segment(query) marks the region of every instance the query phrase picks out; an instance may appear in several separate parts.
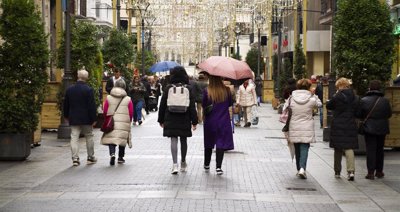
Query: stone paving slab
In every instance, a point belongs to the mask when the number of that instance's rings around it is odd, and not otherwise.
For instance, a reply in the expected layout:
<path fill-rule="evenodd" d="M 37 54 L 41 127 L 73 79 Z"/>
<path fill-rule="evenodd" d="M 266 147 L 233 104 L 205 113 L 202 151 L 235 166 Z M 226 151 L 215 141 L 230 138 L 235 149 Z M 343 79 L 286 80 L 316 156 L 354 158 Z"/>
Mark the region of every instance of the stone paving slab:
<path fill-rule="evenodd" d="M 101 134 L 96 128 L 95 135 L 95 154 L 98 159 L 97 164 L 88 166 L 83 160 L 81 166 L 71 167 L 69 142 L 57 140 L 55 133 L 43 133 L 42 147 L 32 149 L 32 154 L 26 162 L 10 163 L 0 162 L 0 187 L 0 211 L 396 211 L 400 206 L 398 199 L 400 183 L 398 171 L 394 170 L 400 163 L 400 158 L 396 152 L 388 151 L 385 157 L 388 161 L 386 175 L 384 179 L 371 182 L 362 178 L 365 173 L 365 156 L 356 156 L 356 181 L 348 183 L 343 172 L 341 180 L 333 177 L 333 152 L 322 139 L 322 134 L 316 117 L 316 137 L 318 142 L 312 145 L 309 156 L 307 180 L 297 179 L 295 164 L 291 159 L 281 130 L 282 124 L 278 122 L 278 114 L 267 104 L 263 104 L 259 111 L 261 115 L 259 125 L 248 128 L 235 128 L 235 150 L 226 152 L 223 165 L 224 175 L 218 177 L 215 172 L 215 153 L 213 153 L 210 173 L 203 170 L 203 133 L 201 124 L 188 141 L 188 152 L 187 156 L 188 170 L 175 176 L 169 173 L 172 164 L 169 139 L 162 137 L 162 130 L 156 122 L 157 114 L 151 113 L 141 126 L 132 126 L 133 148 L 126 150 L 126 164 L 109 167 L 108 147 L 99 144 Z M 80 159 L 86 159 L 85 143 L 81 140 Z"/>

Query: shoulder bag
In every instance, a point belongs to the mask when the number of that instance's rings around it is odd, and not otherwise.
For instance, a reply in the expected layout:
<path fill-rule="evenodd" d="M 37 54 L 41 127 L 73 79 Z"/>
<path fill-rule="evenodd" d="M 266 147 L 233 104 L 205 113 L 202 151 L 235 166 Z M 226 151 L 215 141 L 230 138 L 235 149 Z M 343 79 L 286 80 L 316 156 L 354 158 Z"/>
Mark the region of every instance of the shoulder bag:
<path fill-rule="evenodd" d="M 118 104 L 113 114 L 111 115 L 106 115 L 103 123 L 100 130 L 105 133 L 108 133 L 114 130 L 114 121 L 113 116 L 114 114 L 117 110 L 120 104 L 125 97 L 123 97 Z"/>
<path fill-rule="evenodd" d="M 362 135 L 366 134 L 365 133 L 365 125 L 366 121 L 367 121 L 372 113 L 372 112 L 375 108 L 380 99 L 380 97 L 378 97 L 374 104 L 372 108 L 367 115 L 364 120 L 360 120 L 359 122 L 358 129 L 358 133 Z"/>

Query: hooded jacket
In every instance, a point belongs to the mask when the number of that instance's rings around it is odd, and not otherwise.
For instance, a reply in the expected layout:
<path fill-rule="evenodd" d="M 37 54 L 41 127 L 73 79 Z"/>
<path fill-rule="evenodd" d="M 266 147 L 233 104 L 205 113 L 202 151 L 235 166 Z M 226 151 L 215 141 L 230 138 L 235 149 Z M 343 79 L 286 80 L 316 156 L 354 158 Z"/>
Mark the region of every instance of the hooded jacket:
<path fill-rule="evenodd" d="M 359 99 L 354 93 L 352 89 L 342 89 L 337 92 L 327 103 L 326 108 L 333 111 L 333 118 L 331 123 L 330 142 L 330 147 L 334 148 L 343 149 L 358 149 L 358 131 L 355 117 L 355 113 L 358 107 Z"/>
<path fill-rule="evenodd" d="M 313 95 L 310 91 L 306 90 L 296 90 L 292 92 L 292 96 L 286 102 L 284 107 L 286 108 L 290 101 L 290 106 L 292 110 L 292 115 L 290 120 L 289 129 L 289 138 L 290 142 L 295 143 L 310 143 L 315 142 L 314 120 L 313 115 L 313 108 L 322 106 L 321 102 L 316 95 Z"/>
<path fill-rule="evenodd" d="M 114 130 L 108 133 L 104 134 L 101 140 L 101 144 L 105 145 L 112 144 L 123 146 L 126 146 L 128 139 L 131 139 L 130 133 L 131 131 L 131 117 L 129 111 L 129 104 L 132 108 L 131 98 L 127 95 L 126 91 L 118 87 L 114 87 L 111 91 L 106 100 L 105 109 L 104 113 L 107 115 L 113 115 L 114 121 Z M 115 110 L 117 106 L 120 101 L 121 101 L 120 105 L 118 106 L 117 110 Z"/>

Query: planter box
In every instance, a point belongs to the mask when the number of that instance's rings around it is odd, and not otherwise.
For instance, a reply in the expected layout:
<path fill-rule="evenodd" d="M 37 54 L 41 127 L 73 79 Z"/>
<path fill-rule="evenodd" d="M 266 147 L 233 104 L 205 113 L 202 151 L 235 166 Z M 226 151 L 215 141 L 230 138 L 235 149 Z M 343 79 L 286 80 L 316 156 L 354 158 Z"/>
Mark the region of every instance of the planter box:
<path fill-rule="evenodd" d="M 0 134 L 0 160 L 6 160 L 11 161 L 9 160 L 15 161 L 24 160 L 30 155 L 31 151 L 30 143 L 31 144 L 32 143 L 33 135 L 32 133 L 20 134 L 4 133 L 6 134 Z"/>
<path fill-rule="evenodd" d="M 44 129 L 58 129 L 59 126 L 61 121 L 60 112 L 57 107 L 57 103 L 49 103 L 45 102 L 42 106 L 41 117 L 41 128 Z"/>
<path fill-rule="evenodd" d="M 389 120 L 390 132 L 390 134 L 386 136 L 385 145 L 385 147 L 396 147 L 394 148 L 400 147 L 400 87 L 387 87 L 385 91 L 385 96 L 389 101 L 392 107 L 392 116 Z"/>

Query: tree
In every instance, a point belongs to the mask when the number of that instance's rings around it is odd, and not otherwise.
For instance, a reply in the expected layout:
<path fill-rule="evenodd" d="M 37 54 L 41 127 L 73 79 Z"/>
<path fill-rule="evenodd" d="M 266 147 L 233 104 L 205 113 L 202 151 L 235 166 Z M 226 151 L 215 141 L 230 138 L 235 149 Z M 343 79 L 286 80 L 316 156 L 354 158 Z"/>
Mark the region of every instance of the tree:
<path fill-rule="evenodd" d="M 291 61 L 289 58 L 284 58 L 283 65 L 283 69 L 281 75 L 280 73 L 279 82 L 279 93 L 281 96 L 282 98 L 283 90 L 288 79 L 293 77 L 293 69 Z"/>
<path fill-rule="evenodd" d="M 235 58 L 233 59 L 241 60 L 241 55 L 236 53 L 233 53 L 233 55 L 232 53 L 230 57 Z"/>
<path fill-rule="evenodd" d="M 295 79 L 298 80 L 302 79 L 306 77 L 306 71 L 305 67 L 306 63 L 306 59 L 304 54 L 302 44 L 300 39 L 299 42 L 296 44 L 295 49 L 294 66 L 294 70 Z"/>
<path fill-rule="evenodd" d="M 109 62 L 120 69 L 123 75 L 129 83 L 132 78 L 132 72 L 127 68 L 128 64 L 132 63 L 134 58 L 134 50 L 133 46 L 136 42 L 134 36 L 129 36 L 125 33 L 123 31 L 114 29 L 110 33 L 109 38 L 104 42 L 102 51 L 104 57 L 104 61 Z"/>
<path fill-rule="evenodd" d="M 87 70 L 89 74 L 88 85 L 94 89 L 96 101 L 96 105 L 100 105 L 99 91 L 101 83 L 102 69 L 102 56 L 100 50 L 100 46 L 97 41 L 98 33 L 98 28 L 90 22 L 71 20 L 71 70 L 74 81 L 76 81 L 77 75 L 77 71 L 83 68 Z M 65 48 L 65 42 L 64 37 L 61 40 L 60 47 L 58 50 L 58 55 L 57 68 L 64 68 Z M 59 93 L 59 108 L 63 100 L 63 93 Z"/>
<path fill-rule="evenodd" d="M 2 13 L 0 19 L 0 34 L 2 41 L 0 48 L 0 115 L 0 132 L 17 133 L 27 133 L 34 132 L 38 124 L 38 118 L 44 98 L 48 77 L 46 70 L 49 64 L 49 54 L 47 42 L 47 36 L 44 31 L 43 23 L 41 17 L 36 8 L 33 0 L 2 0 L 1 5 Z"/>
<path fill-rule="evenodd" d="M 394 44 L 393 25 L 390 19 L 390 14 L 388 6 L 378 0 L 360 0 L 356 1 L 346 0 L 340 0 L 338 6 L 339 9 L 333 23 L 334 27 L 334 56 L 333 60 L 335 69 L 338 77 L 344 77 L 352 79 L 354 87 L 359 94 L 364 94 L 367 88 L 369 81 L 376 79 L 383 81 L 387 81 L 390 77 L 391 71 L 391 67 L 394 57 Z"/>
<path fill-rule="evenodd" d="M 246 58 L 246 62 L 255 74 L 256 76 L 258 66 L 257 61 L 258 53 L 258 49 L 256 48 L 251 48 L 249 52 L 247 53 Z M 260 59 L 260 74 L 262 74 L 264 70 L 265 64 L 261 56 Z"/>
<path fill-rule="evenodd" d="M 156 59 L 154 55 L 153 55 L 151 51 L 145 50 L 144 53 L 145 53 L 144 64 L 145 73 L 148 75 L 150 75 L 151 74 L 149 70 L 152 65 L 156 63 Z M 137 52 L 137 54 L 135 62 L 135 66 L 141 69 L 142 65 L 142 55 L 141 51 L 139 52 Z M 142 72 L 139 73 L 142 74 Z"/>

